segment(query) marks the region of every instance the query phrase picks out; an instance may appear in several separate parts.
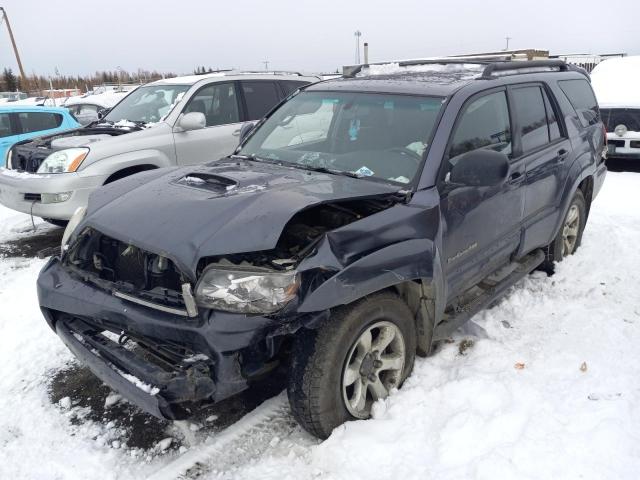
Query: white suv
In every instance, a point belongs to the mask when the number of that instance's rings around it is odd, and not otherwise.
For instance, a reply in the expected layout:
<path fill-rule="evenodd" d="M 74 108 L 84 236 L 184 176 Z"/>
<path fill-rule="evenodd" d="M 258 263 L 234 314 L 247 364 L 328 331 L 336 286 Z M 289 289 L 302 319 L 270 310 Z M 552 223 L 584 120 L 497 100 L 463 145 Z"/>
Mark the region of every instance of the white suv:
<path fill-rule="evenodd" d="M 175 165 L 197 164 L 219 159 L 231 154 L 237 145 L 242 123 L 259 119 L 297 88 L 318 81 L 319 77 L 283 72 L 236 72 L 231 71 L 159 80 L 140 87 L 129 94 L 98 120 L 84 127 L 16 144 L 7 154 L 5 169 L 0 168 L 0 203 L 10 208 L 44 218 L 53 223 L 62 223 L 70 218 L 77 208 L 85 206 L 91 192 L 103 185 L 141 171 Z"/>
<path fill-rule="evenodd" d="M 619 158 L 640 160 L 640 55 L 610 59 L 602 62 L 596 66 L 591 75 L 593 88 L 596 94 L 600 108 L 602 120 L 605 125 L 607 132 L 609 158 Z"/>

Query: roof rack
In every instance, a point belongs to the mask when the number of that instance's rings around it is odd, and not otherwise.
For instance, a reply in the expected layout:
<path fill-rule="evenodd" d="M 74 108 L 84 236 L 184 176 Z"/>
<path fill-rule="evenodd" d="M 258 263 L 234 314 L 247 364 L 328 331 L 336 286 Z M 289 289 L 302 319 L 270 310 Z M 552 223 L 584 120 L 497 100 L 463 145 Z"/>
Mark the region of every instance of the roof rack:
<path fill-rule="evenodd" d="M 536 73 L 549 71 L 548 68 L 556 68 L 560 71 L 569 71 L 568 65 L 564 61 L 557 59 L 551 59 L 547 60 L 517 61 L 495 62 L 486 66 L 480 78 L 483 79 L 492 79 L 497 77 L 493 73 L 514 71 L 516 73 Z M 526 70 L 523 72 L 517 72 L 520 70 Z"/>
<path fill-rule="evenodd" d="M 540 60 L 524 61 L 526 60 L 512 60 L 510 56 L 498 57 L 497 59 L 495 55 L 489 55 L 485 57 L 481 56 L 458 57 L 454 58 L 449 57 L 417 60 L 409 60 L 394 62 L 380 62 L 368 64 L 352 65 L 343 67 L 343 77 L 350 78 L 354 77 L 365 68 L 371 65 L 383 65 L 391 63 L 397 63 L 399 67 L 422 65 L 471 64 L 486 65 L 479 79 L 492 79 L 498 77 L 495 73 L 512 71 L 516 73 L 548 72 L 550 68 L 558 69 L 558 71 L 566 71 L 570 70 L 569 66 L 563 61 L 558 59 Z"/>
<path fill-rule="evenodd" d="M 253 75 L 257 74 L 272 75 L 285 75 L 306 76 L 302 73 L 297 71 L 254 71 L 242 70 L 232 73 L 235 75 L 253 74 Z"/>
<path fill-rule="evenodd" d="M 365 64 L 343 66 L 343 77 L 354 77 L 363 70 L 361 69 L 374 65 L 383 65 L 391 63 L 396 63 L 399 67 L 422 65 L 453 64 L 486 64 L 487 60 L 472 58 L 468 59 L 450 58 L 435 58 L 433 59 L 422 59 L 412 60 L 394 61 L 380 62 Z"/>

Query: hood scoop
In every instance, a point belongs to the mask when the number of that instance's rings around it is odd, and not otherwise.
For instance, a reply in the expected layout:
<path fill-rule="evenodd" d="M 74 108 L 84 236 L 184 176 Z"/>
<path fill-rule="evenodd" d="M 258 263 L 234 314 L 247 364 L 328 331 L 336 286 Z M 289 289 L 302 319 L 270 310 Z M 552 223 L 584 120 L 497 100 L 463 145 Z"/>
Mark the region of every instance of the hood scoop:
<path fill-rule="evenodd" d="M 223 194 L 234 190 L 239 185 L 235 180 L 225 177 L 217 175 L 204 173 L 190 173 L 178 179 L 175 183 L 182 185 L 205 190 L 219 194 Z"/>

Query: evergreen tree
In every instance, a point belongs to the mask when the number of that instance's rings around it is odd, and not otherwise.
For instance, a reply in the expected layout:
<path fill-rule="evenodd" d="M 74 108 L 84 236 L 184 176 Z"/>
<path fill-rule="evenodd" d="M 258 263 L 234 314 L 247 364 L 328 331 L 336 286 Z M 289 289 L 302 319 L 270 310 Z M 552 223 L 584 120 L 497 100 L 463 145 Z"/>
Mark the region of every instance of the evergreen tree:
<path fill-rule="evenodd" d="M 18 91 L 18 80 L 10 68 L 5 68 L 3 72 L 3 81 L 6 91 Z"/>

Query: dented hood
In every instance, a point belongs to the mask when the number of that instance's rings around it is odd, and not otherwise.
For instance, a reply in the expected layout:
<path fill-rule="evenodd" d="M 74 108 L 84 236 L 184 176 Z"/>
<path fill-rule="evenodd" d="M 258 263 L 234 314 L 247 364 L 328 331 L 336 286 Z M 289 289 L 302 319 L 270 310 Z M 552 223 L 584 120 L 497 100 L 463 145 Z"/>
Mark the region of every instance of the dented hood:
<path fill-rule="evenodd" d="M 172 259 L 184 272 L 194 278 L 198 261 L 201 257 L 267 250 L 274 248 L 285 226 L 295 213 L 308 207 L 327 202 L 377 196 L 396 192 L 400 189 L 392 185 L 361 179 L 309 171 L 272 164 L 246 161 L 222 161 L 212 165 L 155 170 L 130 177 L 106 186 L 92 195 L 84 225 L 91 226 L 109 236 Z"/>

